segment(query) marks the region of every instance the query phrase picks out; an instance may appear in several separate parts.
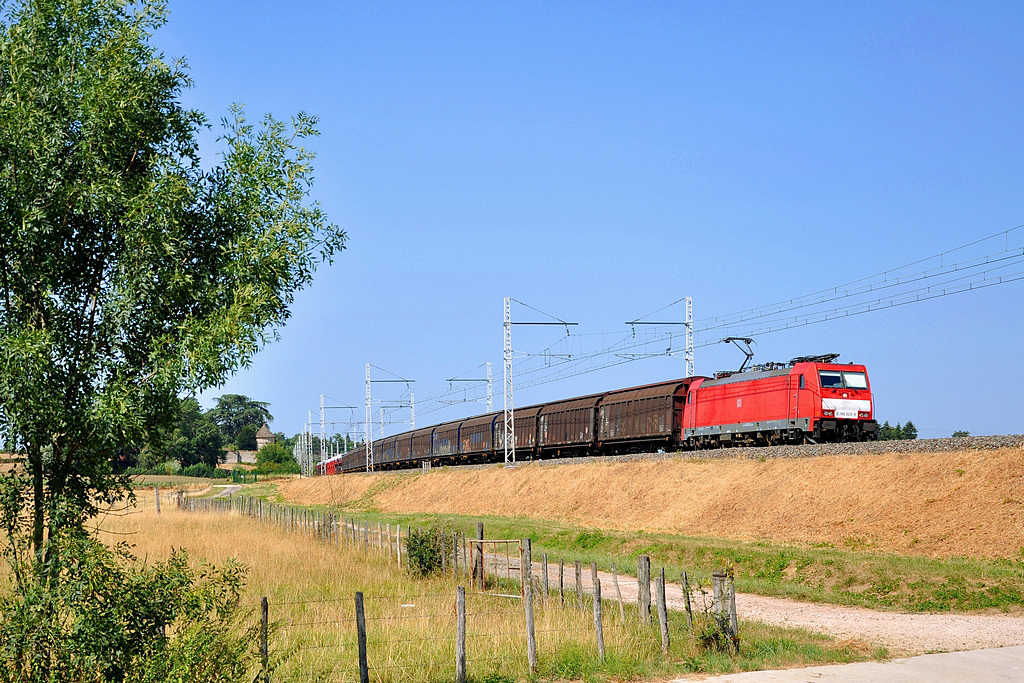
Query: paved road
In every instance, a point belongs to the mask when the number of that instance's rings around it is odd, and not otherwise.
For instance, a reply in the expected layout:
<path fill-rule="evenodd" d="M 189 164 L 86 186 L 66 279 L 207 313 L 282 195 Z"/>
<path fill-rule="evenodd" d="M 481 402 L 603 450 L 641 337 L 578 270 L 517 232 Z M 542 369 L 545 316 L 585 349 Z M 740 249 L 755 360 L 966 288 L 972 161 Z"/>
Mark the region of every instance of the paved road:
<path fill-rule="evenodd" d="M 676 678 L 672 683 L 699 681 L 703 683 L 847 683 L 858 682 L 872 683 L 959 683 L 971 681 L 998 682 L 1024 682 L 1024 647 L 1005 647 L 970 651 L 924 655 L 882 663 L 870 662 L 773 671 L 761 671 L 704 678 Z"/>

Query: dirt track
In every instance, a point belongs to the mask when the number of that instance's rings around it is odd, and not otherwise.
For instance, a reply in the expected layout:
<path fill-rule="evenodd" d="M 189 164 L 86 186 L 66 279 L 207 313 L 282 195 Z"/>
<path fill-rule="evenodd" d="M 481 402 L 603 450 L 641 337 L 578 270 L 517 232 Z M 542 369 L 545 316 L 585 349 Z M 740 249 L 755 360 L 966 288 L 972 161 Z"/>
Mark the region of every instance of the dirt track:
<path fill-rule="evenodd" d="M 977 615 L 880 612 L 861 608 L 834 606 L 746 594 L 737 594 L 737 612 L 741 619 L 792 627 L 799 627 L 831 635 L 840 640 L 857 640 L 886 647 L 894 654 L 916 654 L 928 652 L 965 650 L 1016 645 L 1024 645 L 1024 618 L 995 615 Z M 619 575 L 618 583 L 623 602 L 636 603 L 638 591 L 636 577 Z M 681 586 L 666 581 L 666 603 L 669 609 L 683 611 L 685 604 Z M 616 599 L 615 584 L 611 573 L 598 572 L 603 599 Z M 505 557 L 495 555 L 488 558 L 489 571 L 505 576 Z M 565 587 L 567 591 L 575 588 L 575 567 L 565 567 Z M 590 569 L 585 567 L 581 576 L 584 593 L 593 593 Z M 691 589 L 691 602 L 695 611 L 704 608 L 705 596 Z M 549 585 L 557 591 L 559 576 L 556 564 L 548 567 Z M 515 576 L 519 571 L 518 557 L 511 561 L 510 571 Z M 541 563 L 533 562 L 534 576 L 543 576 Z M 605 618 L 617 618 L 612 610 L 607 610 Z M 570 605 L 576 596 L 567 594 Z"/>

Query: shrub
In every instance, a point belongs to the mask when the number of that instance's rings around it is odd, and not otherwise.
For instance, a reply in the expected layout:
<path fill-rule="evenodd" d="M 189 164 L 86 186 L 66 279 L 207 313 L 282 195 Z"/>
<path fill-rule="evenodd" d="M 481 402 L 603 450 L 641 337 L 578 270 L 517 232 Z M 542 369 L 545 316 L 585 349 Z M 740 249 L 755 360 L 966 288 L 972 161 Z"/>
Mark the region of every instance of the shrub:
<path fill-rule="evenodd" d="M 281 444 L 274 442 L 266 445 L 256 453 L 257 467 L 254 471 L 258 474 L 278 473 L 293 474 L 300 472 L 300 468 L 294 457 L 293 453 Z"/>
<path fill-rule="evenodd" d="M 707 651 L 724 653 L 730 651 L 732 647 L 732 639 L 729 633 L 719 625 L 717 620 L 712 615 L 704 615 L 695 620 L 693 631 L 695 641 L 702 650 Z"/>
<path fill-rule="evenodd" d="M 49 576 L 34 575 L 27 562 L 13 560 L 17 587 L 0 597 L 0 683 L 54 683 L 58 681 L 146 683 L 169 680 L 207 682 L 251 680 L 257 640 L 254 628 L 244 629 L 238 603 L 245 568 L 231 562 L 220 568 L 203 565 L 193 569 L 184 551 L 175 551 L 167 561 L 139 568 L 124 544 L 112 549 L 83 535 L 57 539 L 60 567 Z"/>
<path fill-rule="evenodd" d="M 199 463 L 182 469 L 179 474 L 184 476 L 208 478 L 219 479 L 230 478 L 230 472 L 213 467 L 205 463 Z"/>
<path fill-rule="evenodd" d="M 405 544 L 409 567 L 410 571 L 417 575 L 424 576 L 440 571 L 442 564 L 442 556 L 445 539 L 450 538 L 451 532 L 448 528 L 438 525 L 425 530 L 421 529 L 409 533 L 405 540 Z"/>
<path fill-rule="evenodd" d="M 214 469 L 205 463 L 198 463 L 184 468 L 179 473 L 184 476 L 197 477 L 212 478 Z"/>

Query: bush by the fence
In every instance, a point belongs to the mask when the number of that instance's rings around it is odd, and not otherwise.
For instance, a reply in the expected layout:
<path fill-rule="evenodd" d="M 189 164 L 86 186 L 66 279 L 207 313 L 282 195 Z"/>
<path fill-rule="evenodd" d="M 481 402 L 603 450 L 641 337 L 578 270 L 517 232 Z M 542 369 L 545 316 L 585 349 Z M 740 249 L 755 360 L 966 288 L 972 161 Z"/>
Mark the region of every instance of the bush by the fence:
<path fill-rule="evenodd" d="M 442 558 L 446 541 L 451 538 L 452 528 L 442 525 L 437 525 L 424 529 L 411 530 L 404 540 L 409 571 L 423 577 L 442 570 Z"/>

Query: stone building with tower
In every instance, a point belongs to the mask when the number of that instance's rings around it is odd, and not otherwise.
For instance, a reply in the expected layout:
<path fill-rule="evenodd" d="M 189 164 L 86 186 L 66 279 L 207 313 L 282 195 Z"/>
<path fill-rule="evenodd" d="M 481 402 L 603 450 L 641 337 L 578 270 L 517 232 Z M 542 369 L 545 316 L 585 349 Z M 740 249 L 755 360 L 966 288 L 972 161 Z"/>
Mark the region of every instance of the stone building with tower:
<path fill-rule="evenodd" d="M 268 425 L 265 422 L 258 431 L 255 436 L 257 447 L 257 451 L 267 445 L 276 441 L 276 435 L 270 430 Z"/>
<path fill-rule="evenodd" d="M 227 461 L 238 464 L 255 465 L 257 461 L 256 455 L 259 449 L 263 448 L 267 444 L 276 442 L 276 435 L 270 430 L 268 425 L 264 423 L 255 435 L 257 450 L 240 450 L 228 451 L 227 456 Z"/>

